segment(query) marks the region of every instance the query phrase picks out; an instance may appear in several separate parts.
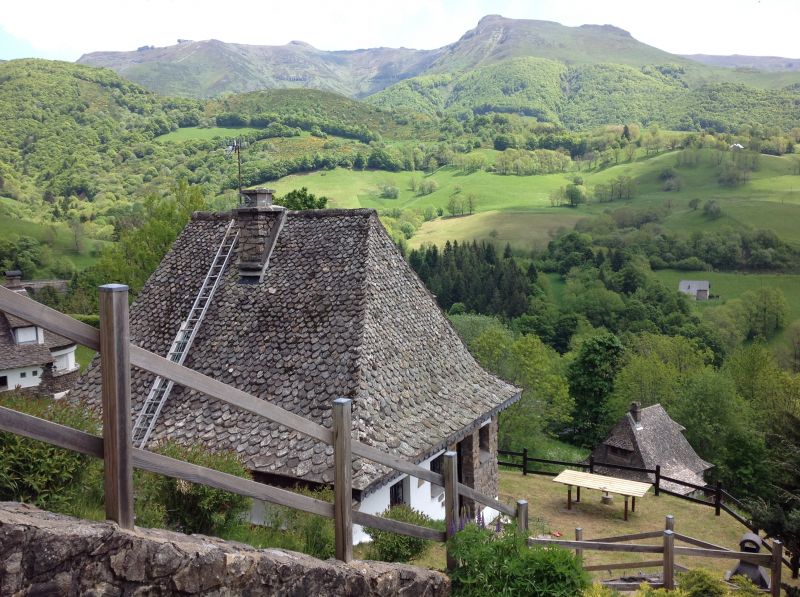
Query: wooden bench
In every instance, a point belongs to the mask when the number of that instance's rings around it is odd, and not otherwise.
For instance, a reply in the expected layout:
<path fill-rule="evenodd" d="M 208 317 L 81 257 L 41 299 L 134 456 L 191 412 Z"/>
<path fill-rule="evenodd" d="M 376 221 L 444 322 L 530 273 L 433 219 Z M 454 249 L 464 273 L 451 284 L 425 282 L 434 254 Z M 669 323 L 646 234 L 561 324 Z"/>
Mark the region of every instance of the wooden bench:
<path fill-rule="evenodd" d="M 577 487 L 576 503 L 580 502 L 580 488 L 601 490 L 606 493 L 616 493 L 624 496 L 624 519 L 628 521 L 628 499 L 632 497 L 632 506 L 631 511 L 635 511 L 635 497 L 643 497 L 652 486 L 651 484 L 573 470 L 564 470 L 552 480 L 568 486 L 567 495 L 567 509 L 572 510 L 572 486 Z"/>

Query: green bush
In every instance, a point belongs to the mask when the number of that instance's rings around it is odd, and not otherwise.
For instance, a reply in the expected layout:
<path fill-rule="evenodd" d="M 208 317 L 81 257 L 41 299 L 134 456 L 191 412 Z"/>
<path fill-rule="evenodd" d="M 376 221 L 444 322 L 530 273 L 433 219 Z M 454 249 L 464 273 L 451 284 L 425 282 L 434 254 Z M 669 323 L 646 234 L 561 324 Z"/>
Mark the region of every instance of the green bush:
<path fill-rule="evenodd" d="M 576 557 L 569 551 L 559 548 L 529 548 L 526 543 L 526 536 L 518 532 L 514 526 L 508 526 L 502 533 L 496 533 L 473 524 L 469 524 L 450 539 L 449 548 L 458 565 L 451 575 L 454 595 L 465 596 L 506 595 L 529 595 L 533 597 L 570 597 L 581 594 L 589 585 L 589 578 Z"/>
<path fill-rule="evenodd" d="M 10 433 L 0 433 L 0 500 L 7 500 L 27 502 L 46 509 L 58 509 L 63 506 L 71 489 L 81 482 L 91 457 Z M 12 392 L 0 396 L 0 405 L 15 410 L 86 432 L 97 434 L 100 426 L 84 407 L 46 398 L 36 398 Z"/>
<path fill-rule="evenodd" d="M 419 557 L 429 548 L 431 541 L 367 527 L 365 530 L 372 540 L 369 550 L 370 558 L 390 562 L 406 562 Z M 423 513 L 406 505 L 397 505 L 386 510 L 380 516 L 393 520 L 430 527 L 433 521 Z"/>
<path fill-rule="evenodd" d="M 728 594 L 728 590 L 723 581 L 710 571 L 698 568 L 689 571 L 678 576 L 678 584 L 679 588 L 686 592 L 688 597 L 723 597 Z"/>
<path fill-rule="evenodd" d="M 148 521 L 136 520 L 139 525 L 164 526 L 158 523 L 159 512 L 163 510 L 164 522 L 167 527 L 186 533 L 197 533 L 217 535 L 237 524 L 250 506 L 249 498 L 207 486 L 149 473 L 138 473 L 136 481 L 137 504 L 140 513 L 147 513 Z M 234 453 L 226 452 L 214 453 L 201 446 L 186 447 L 168 441 L 155 449 L 158 453 L 173 458 L 241 477 L 250 478 L 249 473 Z"/>
<path fill-rule="evenodd" d="M 333 557 L 335 553 L 335 538 L 333 524 L 331 519 L 294 509 L 282 507 L 270 507 L 271 516 L 268 525 L 273 529 L 280 529 L 283 536 L 290 537 L 297 547 L 287 547 L 321 559 L 327 559 Z M 332 489 L 304 490 L 300 489 L 298 493 L 324 501 L 333 502 L 333 493 Z"/>

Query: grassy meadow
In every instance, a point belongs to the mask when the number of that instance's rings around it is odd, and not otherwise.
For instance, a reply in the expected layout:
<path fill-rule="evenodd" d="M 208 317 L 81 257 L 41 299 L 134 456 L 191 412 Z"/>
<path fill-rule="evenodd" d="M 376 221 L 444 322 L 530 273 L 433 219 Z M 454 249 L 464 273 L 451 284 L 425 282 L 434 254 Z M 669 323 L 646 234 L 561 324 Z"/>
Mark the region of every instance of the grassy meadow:
<path fill-rule="evenodd" d="M 544 246 L 561 228 L 571 229 L 577 220 L 622 207 L 643 208 L 659 207 L 668 211 L 663 223 L 666 228 L 688 232 L 707 229 L 736 228 L 771 228 L 786 242 L 800 245 L 800 229 L 793 223 L 800 219 L 800 176 L 794 175 L 791 157 L 761 156 L 759 168 L 748 182 L 738 187 L 725 187 L 718 184 L 716 168 L 708 151 L 696 167 L 676 168 L 681 184 L 680 191 L 663 192 L 659 173 L 668 168 L 675 168 L 676 157 L 674 151 L 660 155 L 590 171 L 528 176 L 505 176 L 483 171 L 466 174 L 454 167 L 443 167 L 432 173 L 337 170 L 291 175 L 269 184 L 280 194 L 305 185 L 312 193 L 328 196 L 330 207 L 351 208 L 366 207 L 380 210 L 442 208 L 445 216 L 423 224 L 409 243 L 413 247 L 426 242 L 441 243 L 447 240 L 490 239 L 524 249 Z M 637 178 L 638 192 L 632 200 L 607 203 L 590 202 L 575 208 L 551 206 L 549 198 L 552 191 L 569 183 L 574 176 L 582 176 L 589 189 L 599 183 L 606 183 L 621 175 Z M 445 210 L 452 195 L 476 197 L 476 214 L 450 217 Z M 722 216 L 714 221 L 702 214 L 703 202 L 716 200 L 722 208 Z M 412 189 L 412 181 L 434 180 L 439 187 L 430 194 L 422 195 Z M 399 196 L 395 199 L 381 197 L 381 189 L 388 185 L 397 188 Z M 700 201 L 700 209 L 690 209 L 689 201 L 696 198 Z M 489 159 L 494 150 L 480 150 Z"/>

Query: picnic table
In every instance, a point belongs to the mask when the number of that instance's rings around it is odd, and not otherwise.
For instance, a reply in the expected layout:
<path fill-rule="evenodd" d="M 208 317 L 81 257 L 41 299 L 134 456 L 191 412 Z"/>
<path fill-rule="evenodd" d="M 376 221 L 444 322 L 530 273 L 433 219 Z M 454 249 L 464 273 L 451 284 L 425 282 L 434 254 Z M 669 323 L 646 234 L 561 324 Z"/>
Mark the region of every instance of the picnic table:
<path fill-rule="evenodd" d="M 652 485 L 648 483 L 639 482 L 591 473 L 566 469 L 553 479 L 554 482 L 560 483 L 568 486 L 567 501 L 567 509 L 572 510 L 572 489 L 574 485 L 577 489 L 576 503 L 580 502 L 580 488 L 602 490 L 605 494 L 612 493 L 623 495 L 625 504 L 624 519 L 628 521 L 628 498 L 632 497 L 632 504 L 631 511 L 635 511 L 635 497 L 643 497 Z"/>

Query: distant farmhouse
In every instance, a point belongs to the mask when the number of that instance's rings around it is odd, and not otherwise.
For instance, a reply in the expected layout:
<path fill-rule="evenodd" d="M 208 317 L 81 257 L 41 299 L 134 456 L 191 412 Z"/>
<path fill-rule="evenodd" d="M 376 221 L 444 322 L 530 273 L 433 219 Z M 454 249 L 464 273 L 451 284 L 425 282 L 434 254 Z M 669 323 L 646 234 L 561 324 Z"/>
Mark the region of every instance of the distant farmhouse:
<path fill-rule="evenodd" d="M 519 398 L 519 390 L 484 371 L 474 360 L 430 294 L 403 259 L 372 209 L 289 211 L 271 204 L 271 191 L 250 191 L 251 206 L 224 213 L 196 213 L 131 307 L 131 339 L 135 344 L 161 355 L 183 355 L 185 365 L 330 428 L 332 400 L 344 396 L 353 400 L 353 438 L 440 472 L 445 450 L 457 450 L 460 481 L 490 496 L 498 496 L 497 445 L 497 415 Z M 283 485 L 322 486 L 333 482 L 333 448 L 281 426 L 179 386 L 166 390 L 152 374 L 134 370 L 132 378 L 134 443 L 150 447 L 165 439 L 237 452 L 258 481 Z M 353 487 L 359 510 L 377 514 L 394 504 L 405 503 L 435 518 L 444 518 L 442 489 L 361 458 L 354 460 Z M 94 365 L 81 380 L 75 394 L 98 406 L 100 399 L 100 369 Z M 355 542 L 365 538 L 357 528 Z"/>
<path fill-rule="evenodd" d="M 701 486 L 705 485 L 704 472 L 713 466 L 699 458 L 682 433 L 685 428 L 672 420 L 660 404 L 643 408 L 635 401 L 630 409 L 614 427 L 607 438 L 593 450 L 592 455 L 596 461 L 627 466 L 651 469 L 660 464 L 662 475 Z M 595 473 L 603 474 L 651 483 L 655 481 L 654 475 L 633 471 L 627 471 L 595 465 Z M 692 492 L 692 488 L 661 480 L 660 485 L 666 490 L 686 495 Z"/>
<path fill-rule="evenodd" d="M 692 297 L 699 301 L 704 301 L 710 299 L 710 283 L 706 280 L 680 280 L 678 288 L 679 291 Z"/>
<path fill-rule="evenodd" d="M 75 359 L 76 344 L 69 340 L 10 314 L 0 311 L 0 392 L 17 389 L 52 395 L 57 398 L 63 397 L 75 383 L 79 374 L 79 367 Z M 27 294 L 21 282 L 21 272 L 14 270 L 6 272 L 6 287 L 22 294 Z"/>

